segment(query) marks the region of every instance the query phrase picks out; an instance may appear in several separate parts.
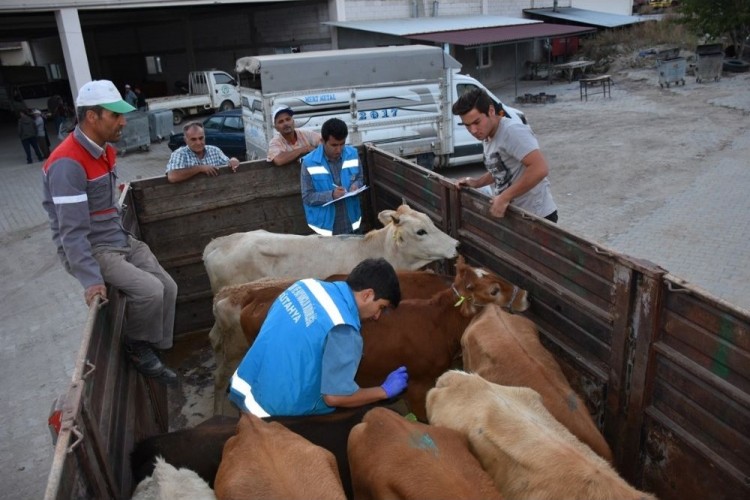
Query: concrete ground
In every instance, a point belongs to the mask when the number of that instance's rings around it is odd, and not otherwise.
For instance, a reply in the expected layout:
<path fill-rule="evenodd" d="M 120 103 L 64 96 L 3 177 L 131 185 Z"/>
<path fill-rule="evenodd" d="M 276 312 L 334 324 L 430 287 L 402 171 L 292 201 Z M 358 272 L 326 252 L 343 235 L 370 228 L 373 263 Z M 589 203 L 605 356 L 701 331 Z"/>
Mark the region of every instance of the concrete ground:
<path fill-rule="evenodd" d="M 611 100 L 596 96 L 580 103 L 578 84 L 523 82 L 519 93 L 544 91 L 558 96 L 555 104 L 519 106 L 528 114 L 551 166 L 552 190 L 560 208 L 560 225 L 620 252 L 648 259 L 730 303 L 750 310 L 750 170 L 748 163 L 750 156 L 750 75 L 736 75 L 702 87 L 690 82 L 683 87 L 661 90 L 650 72 L 617 74 Z M 51 241 L 46 216 L 41 207 L 41 163 L 27 164 L 13 124 L 0 125 L 0 217 L 1 327 L 0 361 L 2 426 L 0 430 L 0 472 L 3 498 L 24 500 L 43 496 L 53 452 L 46 421 L 53 400 L 69 383 L 87 312 L 80 285 L 62 270 Z M 150 152 L 130 152 L 119 159 L 120 178 L 125 181 L 162 174 L 169 152 L 165 143 L 151 145 Z M 512 89 L 497 89 L 501 99 L 514 95 Z M 695 130 L 687 125 L 694 122 L 704 125 Z"/>

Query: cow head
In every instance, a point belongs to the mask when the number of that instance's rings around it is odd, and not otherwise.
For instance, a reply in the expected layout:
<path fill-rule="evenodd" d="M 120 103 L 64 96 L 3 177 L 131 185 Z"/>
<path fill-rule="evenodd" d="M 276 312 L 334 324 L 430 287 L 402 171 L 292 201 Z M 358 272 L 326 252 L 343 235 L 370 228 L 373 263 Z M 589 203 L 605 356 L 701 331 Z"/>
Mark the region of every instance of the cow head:
<path fill-rule="evenodd" d="M 497 275 L 485 269 L 473 267 L 466 264 L 463 257 L 459 256 L 456 265 L 456 276 L 454 281 L 453 288 L 458 298 L 456 305 L 462 307 L 461 313 L 467 316 L 472 316 L 477 313 L 479 308 L 492 303 L 508 309 L 512 312 L 521 312 L 527 310 L 529 306 L 527 292 Z"/>
<path fill-rule="evenodd" d="M 399 254 L 404 261 L 419 263 L 411 269 L 416 269 L 436 260 L 456 258 L 458 241 L 438 229 L 429 217 L 423 213 L 413 210 L 408 205 L 403 204 L 396 210 L 383 210 L 378 215 L 379 221 L 385 226 L 388 233 L 388 239 L 395 242 L 395 252 Z"/>

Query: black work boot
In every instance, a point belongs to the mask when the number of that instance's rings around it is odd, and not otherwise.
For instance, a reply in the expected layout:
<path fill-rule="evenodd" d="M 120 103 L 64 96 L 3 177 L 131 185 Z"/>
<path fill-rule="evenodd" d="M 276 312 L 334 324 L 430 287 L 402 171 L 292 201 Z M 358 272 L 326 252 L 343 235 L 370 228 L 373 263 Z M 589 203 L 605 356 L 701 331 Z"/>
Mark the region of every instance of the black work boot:
<path fill-rule="evenodd" d="M 165 366 L 161 374 L 153 378 L 159 382 L 171 387 L 177 386 L 178 382 L 178 375 L 174 371 L 169 368 Z"/>
<path fill-rule="evenodd" d="M 156 354 L 150 343 L 142 341 L 126 341 L 124 344 L 126 355 L 137 371 L 147 377 L 154 378 L 163 383 L 174 386 L 177 382 L 177 375 L 171 370 L 165 366 Z"/>

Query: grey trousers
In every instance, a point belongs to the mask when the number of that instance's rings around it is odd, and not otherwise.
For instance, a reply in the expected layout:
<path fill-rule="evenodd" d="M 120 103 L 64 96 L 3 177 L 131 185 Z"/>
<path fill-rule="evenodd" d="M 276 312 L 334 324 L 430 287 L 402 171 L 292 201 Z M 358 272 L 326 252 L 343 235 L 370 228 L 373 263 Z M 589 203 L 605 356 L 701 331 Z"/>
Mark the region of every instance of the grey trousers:
<path fill-rule="evenodd" d="M 120 249 L 98 247 L 94 249 L 93 256 L 99 263 L 102 275 L 106 283 L 119 289 L 127 298 L 125 321 L 123 333 L 125 339 L 133 341 L 147 341 L 159 349 L 167 349 L 172 347 L 173 339 L 177 284 L 161 266 L 146 243 L 130 237 L 129 247 Z"/>

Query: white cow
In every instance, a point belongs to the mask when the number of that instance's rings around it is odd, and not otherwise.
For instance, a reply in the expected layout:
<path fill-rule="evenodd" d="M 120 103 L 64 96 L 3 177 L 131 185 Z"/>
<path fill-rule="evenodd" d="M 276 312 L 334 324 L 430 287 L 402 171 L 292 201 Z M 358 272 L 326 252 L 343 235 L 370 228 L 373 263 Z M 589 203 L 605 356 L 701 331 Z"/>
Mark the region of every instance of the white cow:
<path fill-rule="evenodd" d="M 502 386 L 489 382 L 478 375 L 457 371 L 449 371 L 442 375 L 427 396 L 427 413 L 429 423 L 458 430 L 468 437 L 471 450 L 494 481 L 495 485 L 506 498 L 542 500 L 574 499 L 579 500 L 655 500 L 654 496 L 637 490 L 625 482 L 608 463 L 575 437 L 546 410 L 538 393 L 531 388 Z"/>
<path fill-rule="evenodd" d="M 365 236 L 345 235 L 329 237 L 314 235 L 307 236 L 272 233 L 262 230 L 237 233 L 212 240 L 204 250 L 203 259 L 214 295 L 224 286 L 245 283 L 266 277 L 302 277 L 323 279 L 334 274 L 347 274 L 363 259 L 383 257 L 397 269 L 416 270 L 436 260 L 456 257 L 458 241 L 440 231 L 426 215 L 416 211 L 404 204 L 396 210 L 385 210 L 380 212 L 378 218 L 385 228 L 370 231 Z"/>

